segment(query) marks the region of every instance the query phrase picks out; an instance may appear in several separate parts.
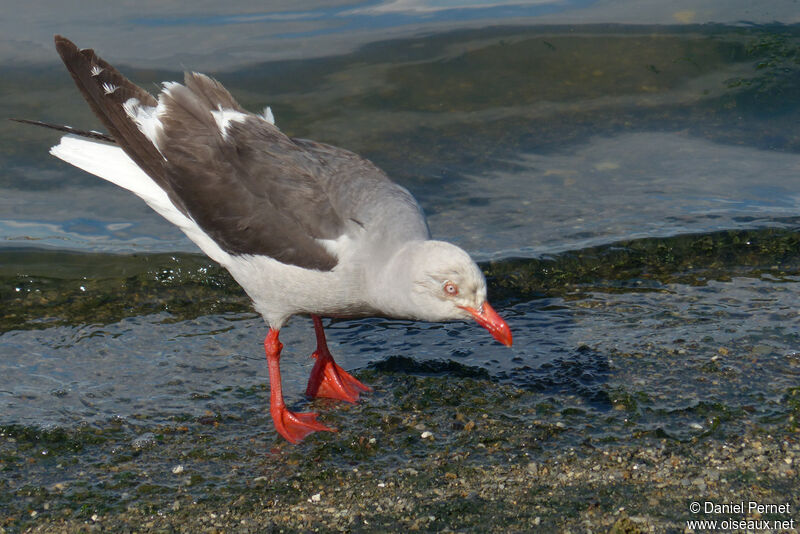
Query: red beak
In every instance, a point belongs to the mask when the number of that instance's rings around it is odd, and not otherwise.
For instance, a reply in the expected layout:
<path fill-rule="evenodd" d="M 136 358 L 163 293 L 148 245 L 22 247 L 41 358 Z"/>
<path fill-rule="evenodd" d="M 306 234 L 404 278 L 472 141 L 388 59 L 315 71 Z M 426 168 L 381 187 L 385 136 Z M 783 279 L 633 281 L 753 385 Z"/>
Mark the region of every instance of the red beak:
<path fill-rule="evenodd" d="M 494 338 L 501 343 L 507 346 L 512 346 L 512 334 L 508 325 L 495 311 L 487 301 L 482 306 L 481 310 L 465 306 L 459 306 L 470 313 L 480 325 L 487 329 Z"/>

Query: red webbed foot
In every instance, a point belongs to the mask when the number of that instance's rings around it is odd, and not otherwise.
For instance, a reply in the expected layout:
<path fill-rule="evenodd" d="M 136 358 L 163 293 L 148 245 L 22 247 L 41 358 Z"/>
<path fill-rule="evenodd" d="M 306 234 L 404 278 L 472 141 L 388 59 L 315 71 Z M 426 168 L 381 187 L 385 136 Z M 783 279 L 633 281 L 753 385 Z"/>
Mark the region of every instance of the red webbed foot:
<path fill-rule="evenodd" d="M 290 442 L 296 444 L 310 434 L 317 431 L 336 431 L 317 421 L 318 414 L 312 412 L 298 413 L 292 412 L 286 409 L 282 393 L 280 366 L 280 356 L 283 346 L 279 340 L 279 331 L 271 327 L 264 343 L 269 370 L 270 384 L 270 410 L 276 431 Z"/>
<path fill-rule="evenodd" d="M 314 412 L 292 412 L 284 407 L 272 407 L 271 412 L 276 430 L 286 439 L 292 443 L 296 444 L 310 434 L 317 431 L 327 431 L 333 432 L 337 431 L 317 421 L 318 414 Z"/>
<path fill-rule="evenodd" d="M 313 398 L 322 397 L 354 403 L 358 401 L 360 392 L 372 391 L 369 387 L 365 385 L 341 368 L 334 360 L 328 349 L 324 332 L 320 318 L 316 315 L 312 315 L 317 341 L 317 349 L 312 355 L 316 360 L 307 385 L 306 396 Z"/>
<path fill-rule="evenodd" d="M 322 397 L 354 403 L 358 400 L 360 392 L 372 391 L 371 389 L 355 378 L 339 366 L 330 355 L 318 350 L 311 355 L 317 360 L 311 373 L 306 392 L 307 396 L 315 398 Z"/>

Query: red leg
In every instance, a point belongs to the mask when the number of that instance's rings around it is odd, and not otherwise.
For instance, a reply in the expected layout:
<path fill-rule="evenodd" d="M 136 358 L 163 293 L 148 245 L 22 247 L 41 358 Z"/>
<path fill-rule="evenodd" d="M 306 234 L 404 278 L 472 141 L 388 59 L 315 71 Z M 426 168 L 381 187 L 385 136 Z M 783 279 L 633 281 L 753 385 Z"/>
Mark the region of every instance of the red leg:
<path fill-rule="evenodd" d="M 283 347 L 278 338 L 280 332 L 271 328 L 264 343 L 269 372 L 271 394 L 270 403 L 270 410 L 276 430 L 285 438 L 292 443 L 297 443 L 303 439 L 309 434 L 318 431 L 334 431 L 334 430 L 316 421 L 318 414 L 313 412 L 303 413 L 295 413 L 286 409 L 282 394 L 280 370 L 280 354 Z"/>
<path fill-rule="evenodd" d="M 359 381 L 336 364 L 328 349 L 322 323 L 318 316 L 312 314 L 317 340 L 317 350 L 311 355 L 316 361 L 310 376 L 306 392 L 307 397 L 323 397 L 355 403 L 358 399 L 360 392 L 372 390 Z"/>

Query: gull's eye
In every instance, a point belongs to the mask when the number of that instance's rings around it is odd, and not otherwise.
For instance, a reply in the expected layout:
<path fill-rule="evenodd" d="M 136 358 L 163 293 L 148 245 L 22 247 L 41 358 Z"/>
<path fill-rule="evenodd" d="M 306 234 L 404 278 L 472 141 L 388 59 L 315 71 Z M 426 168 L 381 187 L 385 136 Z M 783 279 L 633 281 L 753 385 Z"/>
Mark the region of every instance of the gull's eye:
<path fill-rule="evenodd" d="M 450 281 L 446 281 L 443 286 L 444 293 L 448 296 L 454 296 L 458 295 L 459 289 L 458 291 L 458 286 L 454 283 Z"/>

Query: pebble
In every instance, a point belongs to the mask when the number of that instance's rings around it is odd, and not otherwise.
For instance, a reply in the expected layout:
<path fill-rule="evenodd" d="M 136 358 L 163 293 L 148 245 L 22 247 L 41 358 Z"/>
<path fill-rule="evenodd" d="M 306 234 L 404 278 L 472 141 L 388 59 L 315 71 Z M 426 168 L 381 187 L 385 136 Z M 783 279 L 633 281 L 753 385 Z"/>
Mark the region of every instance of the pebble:
<path fill-rule="evenodd" d="M 131 442 L 131 445 L 134 450 L 142 450 L 150 448 L 156 446 L 156 438 L 154 433 L 150 432 L 147 432 L 142 434 L 136 438 Z"/>
<path fill-rule="evenodd" d="M 466 469 L 446 472 L 444 478 L 452 481 L 441 485 L 441 478 L 427 476 L 434 470 L 453 461 L 454 454 L 436 451 L 415 460 L 415 466 L 388 471 L 364 463 L 356 476 L 355 468 L 343 470 L 340 479 L 324 479 L 332 491 L 324 506 L 317 506 L 322 500 L 322 492 L 298 499 L 244 493 L 229 508 L 209 510 L 205 504 L 176 500 L 156 517 L 132 507 L 127 512 L 104 515 L 96 526 L 110 531 L 137 523 L 145 529 L 167 531 L 179 527 L 202 532 L 227 532 L 272 521 L 278 529 L 291 530 L 354 531 L 363 528 L 381 529 L 381 518 L 394 518 L 408 523 L 408 530 L 429 531 L 447 529 L 445 525 L 433 524 L 436 519 L 420 513 L 431 496 L 440 503 L 464 499 L 529 510 L 526 528 L 541 529 L 578 532 L 657 532 L 674 530 L 673 519 L 686 513 L 681 505 L 673 506 L 666 516 L 648 513 L 647 506 L 654 508 L 667 496 L 703 499 L 706 493 L 730 494 L 732 501 L 752 497 L 754 488 L 732 476 L 729 484 L 724 475 L 746 470 L 760 476 L 784 469 L 787 477 L 797 475 L 788 471 L 795 462 L 794 442 L 780 442 L 768 437 L 756 441 L 744 436 L 728 442 L 705 441 L 684 452 L 657 446 L 599 445 L 587 454 L 568 448 L 543 453 L 531 452 L 529 459 L 498 464 L 485 464 L 478 470 Z M 544 501 L 530 500 L 531 488 L 547 488 L 548 494 L 562 500 L 577 485 L 595 488 L 615 488 L 627 476 L 628 489 L 613 489 L 613 494 L 603 497 L 588 515 L 572 514 Z M 631 497 L 629 492 L 636 492 L 647 505 L 630 506 L 630 512 L 617 504 Z M 301 489 L 316 482 L 292 477 L 293 487 Z M 279 477 L 262 475 L 251 480 L 273 484 Z M 40 522 L 45 515 L 40 510 L 35 519 Z M 173 470 L 184 465 L 173 463 Z"/>

